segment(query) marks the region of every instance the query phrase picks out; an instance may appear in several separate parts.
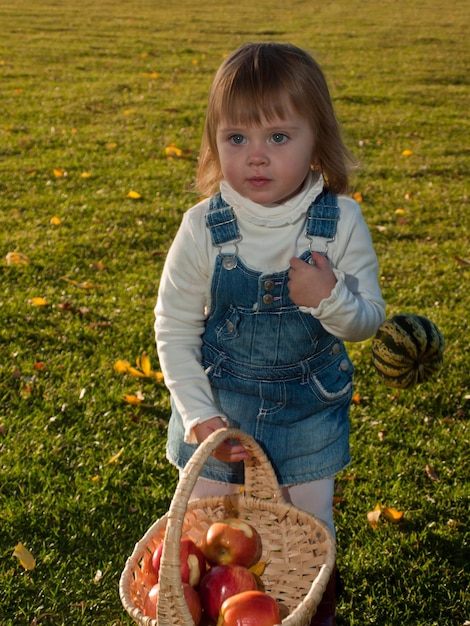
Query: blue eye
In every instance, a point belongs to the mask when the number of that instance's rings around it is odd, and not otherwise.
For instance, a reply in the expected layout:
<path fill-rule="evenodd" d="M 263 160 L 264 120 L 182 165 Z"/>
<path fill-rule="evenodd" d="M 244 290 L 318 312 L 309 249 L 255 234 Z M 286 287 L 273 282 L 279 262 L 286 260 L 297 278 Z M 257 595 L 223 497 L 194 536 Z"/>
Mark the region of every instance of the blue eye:
<path fill-rule="evenodd" d="M 274 133 L 272 136 L 272 141 L 277 144 L 281 144 L 286 142 L 288 138 L 287 137 L 284 133 Z"/>
<path fill-rule="evenodd" d="M 231 143 L 238 145 L 243 144 L 245 140 L 244 136 L 239 134 L 234 134 L 236 135 L 232 135 L 230 138 Z"/>

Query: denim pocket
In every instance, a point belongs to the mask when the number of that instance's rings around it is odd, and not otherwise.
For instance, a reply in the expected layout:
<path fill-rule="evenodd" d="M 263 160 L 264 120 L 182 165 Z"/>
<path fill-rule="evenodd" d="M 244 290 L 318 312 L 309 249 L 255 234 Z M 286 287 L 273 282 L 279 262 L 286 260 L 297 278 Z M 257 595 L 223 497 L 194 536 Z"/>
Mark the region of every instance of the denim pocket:
<path fill-rule="evenodd" d="M 215 329 L 216 334 L 218 341 L 223 343 L 239 337 L 240 314 L 236 308 L 231 305 L 228 309 Z"/>
<path fill-rule="evenodd" d="M 348 400 L 352 397 L 353 381 L 353 365 L 346 353 L 343 353 L 326 367 L 319 371 L 312 372 L 309 378 L 309 387 L 316 397 L 322 402 L 326 404 L 333 404 Z"/>

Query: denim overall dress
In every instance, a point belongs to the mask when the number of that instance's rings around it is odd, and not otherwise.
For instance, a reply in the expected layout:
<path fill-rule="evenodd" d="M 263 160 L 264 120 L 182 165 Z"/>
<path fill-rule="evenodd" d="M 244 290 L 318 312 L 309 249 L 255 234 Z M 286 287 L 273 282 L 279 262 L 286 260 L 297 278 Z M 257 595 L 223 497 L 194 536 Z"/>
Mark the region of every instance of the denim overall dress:
<path fill-rule="evenodd" d="M 219 247 L 211 288 L 211 307 L 202 340 L 202 363 L 210 380 L 215 402 L 222 414 L 228 417 L 230 425 L 252 435 L 262 447 L 273 465 L 280 485 L 301 483 L 328 477 L 343 469 L 350 462 L 349 441 L 349 409 L 352 393 L 353 367 L 342 342 L 326 331 L 318 320 L 309 313 L 302 312 L 290 299 L 287 286 L 288 270 L 267 274 L 248 268 L 237 255 L 237 245 L 240 237 L 235 211 L 217 194 L 211 198 L 206 220 L 214 245 Z M 324 190 L 309 207 L 305 227 L 307 237 L 325 238 L 325 246 L 334 239 L 339 213 L 336 196 Z M 167 453 L 169 460 L 179 467 L 184 467 L 197 446 L 183 442 L 184 431 L 181 417 L 172 402 L 173 409 L 168 431 Z M 219 481 L 243 484 L 243 463 L 227 463 L 211 458 L 200 473 L 202 477 Z M 311 259 L 311 250 L 307 250 L 299 257 L 305 261 Z"/>

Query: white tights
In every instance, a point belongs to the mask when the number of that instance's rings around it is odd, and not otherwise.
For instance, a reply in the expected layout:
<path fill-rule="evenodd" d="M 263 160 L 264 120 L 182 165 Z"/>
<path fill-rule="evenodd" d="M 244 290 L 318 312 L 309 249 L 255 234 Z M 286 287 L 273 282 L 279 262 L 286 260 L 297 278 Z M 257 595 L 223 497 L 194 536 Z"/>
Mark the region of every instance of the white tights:
<path fill-rule="evenodd" d="M 282 487 L 282 494 L 285 500 L 296 507 L 314 515 L 326 524 L 335 539 L 335 529 L 333 519 L 333 508 L 334 476 L 324 478 L 324 479 Z M 202 478 L 198 478 L 190 499 L 227 495 L 239 492 L 240 485 L 219 482 Z"/>

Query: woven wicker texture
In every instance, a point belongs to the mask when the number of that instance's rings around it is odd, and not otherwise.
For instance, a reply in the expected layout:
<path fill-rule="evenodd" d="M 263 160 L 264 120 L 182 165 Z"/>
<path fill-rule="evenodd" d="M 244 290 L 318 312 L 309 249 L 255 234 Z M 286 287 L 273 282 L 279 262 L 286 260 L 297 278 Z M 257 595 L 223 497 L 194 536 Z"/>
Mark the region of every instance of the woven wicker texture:
<path fill-rule="evenodd" d="M 182 474 L 168 513 L 153 524 L 135 547 L 122 572 L 119 588 L 122 604 L 134 621 L 145 626 L 195 626 L 183 596 L 180 569 L 179 546 L 182 536 L 188 536 L 198 543 L 212 522 L 229 517 L 240 517 L 254 526 L 261 535 L 263 546 L 262 560 L 266 565 L 262 578 L 266 591 L 283 605 L 287 615 L 282 622 L 283 626 L 304 626 L 308 624 L 322 596 L 335 562 L 335 545 L 328 528 L 315 517 L 290 505 L 284 500 L 272 466 L 261 448 L 249 435 L 234 429 L 222 429 L 215 432 L 199 446 Z M 229 438 L 238 440 L 249 452 L 251 457 L 245 462 L 245 484 L 237 495 L 189 500 L 196 481 L 205 463 L 221 442 Z M 153 550 L 164 540 L 160 574 L 160 591 L 156 620 L 142 614 L 143 603 L 150 586 L 147 574 Z"/>

